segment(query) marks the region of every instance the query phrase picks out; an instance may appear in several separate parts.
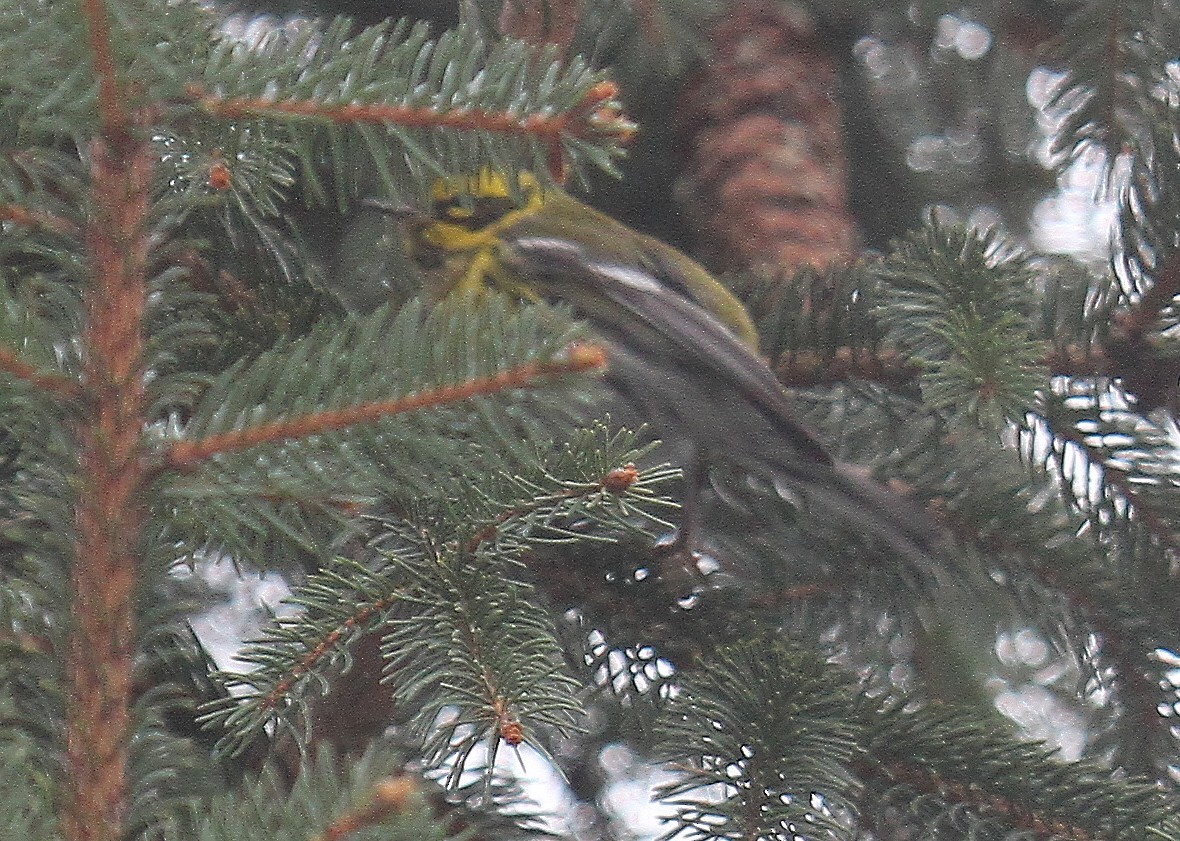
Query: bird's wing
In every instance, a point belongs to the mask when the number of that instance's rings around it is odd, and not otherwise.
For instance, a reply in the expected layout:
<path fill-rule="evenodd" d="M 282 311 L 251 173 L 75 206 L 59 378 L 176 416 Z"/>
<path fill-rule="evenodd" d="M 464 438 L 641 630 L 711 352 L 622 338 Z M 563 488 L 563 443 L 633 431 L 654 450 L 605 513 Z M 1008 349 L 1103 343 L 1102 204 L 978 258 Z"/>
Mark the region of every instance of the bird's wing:
<path fill-rule="evenodd" d="M 795 419 L 783 387 L 763 359 L 743 343 L 717 318 L 685 296 L 657 272 L 595 259 L 576 244 L 563 239 L 523 237 L 504 244 L 504 261 L 529 278 L 529 285 L 545 290 L 549 298 L 568 302 L 606 338 L 626 348 L 647 347 L 654 359 L 673 351 L 681 363 L 709 367 L 700 372 L 740 393 L 782 434 L 792 441 L 799 457 L 830 465 L 833 461 L 812 433 Z M 616 309 L 606 312 L 601 298 L 606 298 Z"/>

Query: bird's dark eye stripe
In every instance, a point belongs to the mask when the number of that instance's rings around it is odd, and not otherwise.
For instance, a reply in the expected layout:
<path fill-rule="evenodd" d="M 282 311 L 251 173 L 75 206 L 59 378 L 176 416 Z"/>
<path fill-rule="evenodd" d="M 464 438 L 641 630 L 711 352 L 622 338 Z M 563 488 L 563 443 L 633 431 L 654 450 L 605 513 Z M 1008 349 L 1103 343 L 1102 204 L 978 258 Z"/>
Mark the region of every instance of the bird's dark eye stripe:
<path fill-rule="evenodd" d="M 462 196 L 435 203 L 434 215 L 437 220 L 461 226 L 470 231 L 478 231 L 494 223 L 516 207 L 510 198 L 482 198 L 467 196 Z"/>

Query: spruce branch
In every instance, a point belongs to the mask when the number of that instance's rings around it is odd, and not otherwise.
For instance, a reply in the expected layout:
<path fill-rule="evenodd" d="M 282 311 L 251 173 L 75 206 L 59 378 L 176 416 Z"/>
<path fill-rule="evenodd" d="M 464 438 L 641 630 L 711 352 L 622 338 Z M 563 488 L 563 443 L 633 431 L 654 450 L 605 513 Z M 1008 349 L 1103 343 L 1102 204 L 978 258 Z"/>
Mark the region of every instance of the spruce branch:
<path fill-rule="evenodd" d="M 94 76 L 88 71 L 93 57 L 85 48 L 91 37 L 77 7 L 65 9 L 48 2 L 7 3 L 0 7 L 0 65 L 11 68 L 20 67 L 22 72 L 8 76 L 5 94 L 5 128 L 9 138 L 16 134 L 13 130 L 19 126 L 34 144 L 51 137 L 61 137 L 80 125 L 92 126 L 94 119 Z M 41 55 L 42 61 L 28 62 L 28 55 Z M 88 67 L 79 73 L 78 66 L 84 63 Z M 28 153 L 23 148 L 17 155 Z"/>
<path fill-rule="evenodd" d="M 1137 346 L 1142 345 L 1148 338 L 1147 334 L 1157 326 L 1162 311 L 1173 305 L 1173 299 L 1180 294 L 1180 253 L 1170 252 L 1164 262 L 1155 269 L 1153 285 L 1127 309 L 1116 314 L 1114 318 L 1115 340 Z M 1127 357 L 1128 368 L 1134 368 L 1139 360 Z"/>
<path fill-rule="evenodd" d="M 530 363 L 489 376 L 475 378 L 463 383 L 423 391 L 411 396 L 380 402 L 354 405 L 345 409 L 318 412 L 196 440 L 176 442 L 169 447 L 165 459 L 168 467 L 181 470 L 192 469 L 198 463 L 222 453 L 228 453 L 262 444 L 290 441 L 330 433 L 356 425 L 372 422 L 393 415 L 444 406 L 482 395 L 493 395 L 510 390 L 526 388 L 552 377 L 601 369 L 605 366 L 605 354 L 594 345 L 580 345 L 572 349 L 568 359 L 542 363 Z"/>
<path fill-rule="evenodd" d="M 1062 764 L 1043 746 L 1013 742 L 1008 734 L 974 721 L 967 709 L 933 706 L 918 709 L 898 701 L 876 711 L 874 702 L 863 698 L 865 737 L 842 753 L 823 741 L 822 695 L 797 665 L 763 685 L 754 679 L 715 684 L 724 697 L 708 703 L 711 696 L 701 694 L 709 684 L 690 671 L 681 681 L 681 699 L 669 705 L 670 742 L 676 755 L 689 757 L 692 768 L 703 767 L 700 786 L 710 782 L 726 786 L 726 800 L 681 812 L 681 826 L 666 837 L 731 837 L 737 821 L 745 820 L 741 836 L 770 832 L 790 798 L 775 798 L 786 779 L 812 796 L 798 799 L 797 814 L 780 816 L 783 828 L 797 833 L 804 826 L 825 820 L 817 794 L 831 808 L 841 801 L 829 792 L 847 797 L 858 793 L 845 776 L 854 772 L 864 782 L 866 797 L 843 800 L 867 816 L 901 809 L 931 833 L 1000 838 L 1013 831 L 1030 832 L 1035 838 L 1139 838 L 1144 831 L 1172 832 L 1175 801 L 1147 779 L 1122 780 L 1097 763 Z M 759 758 L 791 756 L 802 769 L 808 762 L 835 762 L 845 766 L 825 787 L 801 769 L 775 775 L 773 765 L 762 770 L 771 784 L 758 785 L 755 769 Z M 754 646 L 751 662 L 771 674 L 776 661 L 765 645 Z M 803 737 L 776 752 L 764 750 L 772 734 L 797 732 Z M 735 809 L 728 799 L 762 804 L 761 808 Z M 789 717 L 777 705 L 794 697 L 796 706 Z M 736 707 L 735 702 L 749 692 L 757 696 Z M 846 830 L 836 824 L 831 827 L 842 838 Z M 765 709 L 766 723 L 756 716 Z"/>
<path fill-rule="evenodd" d="M 1031 274 L 1025 257 L 1007 250 L 997 235 L 943 226 L 932 220 L 923 231 L 900 242 L 894 252 L 874 268 L 884 283 L 878 294 L 880 317 L 889 344 L 906 348 L 924 368 L 920 381 L 925 402 L 933 409 L 978 422 L 986 417 L 1019 419 L 1048 375 L 1038 364 L 1046 349 L 1036 340 L 1029 308 Z"/>
<path fill-rule="evenodd" d="M 1123 3 L 1101 0 L 1079 4 L 1067 19 L 1052 56 L 1068 70 L 1056 88 L 1049 106 L 1058 110 L 1062 117 L 1052 150 L 1062 157 L 1062 165 L 1077 158 L 1086 148 L 1095 146 L 1108 152 L 1108 167 L 1118 153 L 1136 144 L 1152 114 L 1164 106 L 1155 100 L 1155 87 L 1166 80 L 1166 64 L 1172 57 L 1167 44 L 1156 33 L 1174 31 L 1176 20 L 1175 8 L 1144 0 Z"/>
<path fill-rule="evenodd" d="M 44 372 L 21 359 L 12 351 L 6 348 L 0 347 L 0 369 L 16 379 L 24 381 L 37 389 L 68 401 L 77 400 L 82 394 L 82 390 L 76 381 L 57 374 Z"/>
<path fill-rule="evenodd" d="M 577 415 L 592 383 L 577 373 L 596 369 L 602 355 L 581 340 L 579 329 L 549 308 L 518 308 L 502 297 L 486 294 L 478 302 L 456 295 L 428 311 L 420 302 L 397 311 L 387 307 L 368 316 L 326 324 L 235 367 L 205 387 L 185 426 L 158 430 L 155 475 L 158 502 L 172 540 L 195 551 L 218 549 L 254 565 L 290 567 L 293 557 L 325 558 L 333 529 L 347 526 L 350 516 L 382 499 L 433 498 L 461 476 L 512 474 L 516 460 L 532 458 L 534 444 L 552 438 L 552 422 Z M 258 545 L 272 547 L 273 554 L 259 556 Z"/>
<path fill-rule="evenodd" d="M 449 766 L 448 786 L 457 787 L 475 749 L 485 743 L 488 753 L 485 777 L 489 785 L 500 743 L 516 746 L 525 741 L 544 752 L 541 736 L 546 727 L 562 734 L 575 729 L 580 707 L 575 696 L 579 685 L 566 673 L 548 616 L 530 600 L 530 590 L 503 560 L 485 551 L 469 556 L 451 554 L 440 546 L 425 557 L 426 565 L 391 558 L 413 582 L 413 590 L 406 598 L 414 608 L 412 615 L 392 619 L 383 646 L 386 662 L 385 680 L 392 684 L 398 707 L 413 711 L 412 730 L 424 743 L 425 758 L 431 767 Z"/>
<path fill-rule="evenodd" d="M 456 785 L 472 751 L 481 743 L 489 744 L 488 775 L 500 742 L 513 746 L 525 741 L 542 750 L 544 731 L 569 732 L 575 725 L 574 684 L 562 666 L 547 613 L 536 608 L 522 568 L 541 562 L 529 549 L 583 540 L 606 541 L 634 532 L 667 502 L 652 492 L 672 475 L 665 467 L 638 472 L 631 466 L 644 452 L 633 447 L 634 436 L 595 425 L 563 447 L 538 452 L 536 463 L 519 465 L 515 474 L 500 474 L 497 481 L 479 480 L 465 498 L 441 511 L 419 511 L 403 529 L 390 524 L 390 538 L 400 534 L 416 551 L 389 556 L 415 583 L 411 615 L 393 618 L 383 648 L 389 658 L 386 674 L 401 708 L 416 711 L 414 729 L 424 737 L 432 762 L 451 764 L 450 783 Z M 456 718 L 438 718 L 450 705 L 460 708 Z"/>
<path fill-rule="evenodd" d="M 11 222 L 22 227 L 40 229 L 55 234 L 72 237 L 77 237 L 80 233 L 79 229 L 71 220 L 42 211 L 29 209 L 18 205 L 8 203 L 0 205 L 0 222 Z"/>
<path fill-rule="evenodd" d="M 131 731 L 130 706 L 135 630 L 134 594 L 139 583 L 139 542 L 146 512 L 141 495 L 147 482 L 139 438 L 147 421 L 145 413 L 143 316 L 147 305 L 148 198 L 155 159 L 147 143 L 135 137 L 113 66 L 106 7 L 98 0 L 83 3 L 99 78 L 102 131 L 90 148 L 94 209 L 85 234 L 91 283 L 84 294 L 87 318 L 82 338 L 86 350 L 81 381 L 94 415 L 78 428 L 80 448 L 75 560 L 71 574 L 72 612 L 66 659 L 69 697 L 65 739 L 68 783 L 63 801 L 62 827 L 70 840 L 116 841 L 124 831 L 128 813 L 127 765 Z"/>
<path fill-rule="evenodd" d="M 187 247 L 175 256 L 174 262 L 186 270 L 191 284 L 197 290 L 214 295 L 236 309 L 247 310 L 261 309 L 263 302 L 258 292 L 250 287 L 240 276 L 223 269 L 218 269 L 196 250 Z"/>
<path fill-rule="evenodd" d="M 90 47 L 93 55 L 94 71 L 99 83 L 98 104 L 100 131 L 106 142 L 118 145 L 126 139 L 129 117 L 125 95 L 118 79 L 113 47 L 112 32 L 108 18 L 110 9 L 100 0 L 84 0 L 82 10 L 87 22 Z"/>
<path fill-rule="evenodd" d="M 221 672 L 218 678 L 228 686 L 249 691 L 244 697 L 230 696 L 208 707 L 199 720 L 206 726 L 225 732 L 218 749 L 230 757 L 241 754 L 268 726 L 281 725 L 299 735 L 297 718 L 305 715 L 310 692 L 327 690 L 326 672 L 349 668 L 349 650 L 365 634 L 378 627 L 403 594 L 397 585 L 362 564 L 339 557 L 333 564 L 312 575 L 287 601 L 303 609 L 303 615 L 278 621 L 264 629 L 262 637 L 248 643 L 237 659 L 256 668 L 248 673 Z"/>
<path fill-rule="evenodd" d="M 1060 350 L 1050 351 L 1043 360 L 1043 364 L 1053 376 L 1061 376 L 1074 379 L 1097 378 L 1111 379 L 1118 376 L 1125 368 L 1120 358 L 1112 358 L 1103 347 L 1095 346 L 1084 347 L 1073 345 Z"/>
<path fill-rule="evenodd" d="M 738 294 L 758 319 L 761 349 L 784 384 L 795 388 L 826 387 L 853 382 L 875 383 L 901 394 L 915 394 L 926 366 L 913 348 L 885 338 L 888 292 L 880 283 L 878 263 L 868 261 L 849 267 L 837 267 L 821 273 L 807 268 L 792 275 L 751 273 L 733 279 Z M 1150 408 L 1162 404 L 1173 362 L 1156 334 L 1178 283 L 1169 262 L 1160 272 L 1160 282 L 1134 302 L 1118 310 L 1116 297 L 1089 293 L 1097 278 L 1079 267 L 1034 264 L 1046 286 L 1041 328 L 1032 335 L 1053 346 L 1031 361 L 1049 375 L 1085 379 L 1119 379 Z"/>
<path fill-rule="evenodd" d="M 1152 775 L 1171 754 L 1167 719 L 1156 713 L 1161 695 L 1150 674 L 1159 668 L 1149 662 L 1149 653 L 1161 645 L 1154 629 L 1169 626 L 1173 590 L 1170 551 L 1152 536 L 1150 528 L 1130 515 L 1126 505 L 1104 507 L 1105 514 L 1093 513 L 1088 535 L 1074 495 L 1079 490 L 1062 479 L 1065 443 L 1031 416 L 1019 448 L 1025 468 L 1002 470 L 1011 454 L 989 451 L 980 441 L 959 441 L 947 462 L 972 471 L 981 480 L 953 497 L 947 521 L 964 542 L 979 546 L 989 557 L 988 568 L 1002 571 L 1004 586 L 1029 622 L 1064 651 L 1073 651 L 1079 671 L 1096 675 L 1098 669 L 1114 667 L 1112 686 L 1120 709 L 1113 726 L 1124 735 L 1111 745 L 1115 764 Z M 1099 493 L 1091 488 L 1083 505 L 1091 505 Z M 1098 652 L 1087 655 L 1094 643 L 1097 634 Z M 1095 473 L 1084 466 L 1082 476 Z"/>
<path fill-rule="evenodd" d="M 533 456 L 517 464 L 514 470 L 471 484 L 471 494 L 457 503 L 450 516 L 462 526 L 455 535 L 457 545 L 469 551 L 519 552 L 531 547 L 584 541 L 614 543 L 622 535 L 649 534 L 649 527 L 672 528 L 658 513 L 678 506 L 662 495 L 661 487 L 681 473 L 665 463 L 639 470 L 634 466 L 654 449 L 655 442 L 639 447 L 636 434 L 626 429 L 612 430 L 603 421 L 596 421 L 575 432 L 564 447 L 552 442 L 539 446 Z"/>
<path fill-rule="evenodd" d="M 1071 413 L 1059 402 L 1046 401 L 1039 421 L 1046 433 L 1062 443 L 1047 456 L 1071 506 L 1084 512 L 1093 545 L 1099 547 L 1106 562 L 1100 564 L 1080 553 L 1068 563 L 1052 557 L 1033 565 L 1033 572 L 1049 591 L 1062 595 L 1088 632 L 1098 634 L 1098 665 L 1114 666 L 1112 685 L 1118 690 L 1121 713 L 1112 727 L 1123 734 L 1113 746 L 1115 762 L 1143 773 L 1156 773 L 1170 754 L 1169 720 L 1157 713 L 1161 692 L 1151 674 L 1159 669 L 1150 662 L 1150 653 L 1161 645 L 1157 629 L 1175 624 L 1168 605 L 1176 591 L 1172 557 L 1177 547 L 1177 524 L 1172 513 L 1175 488 L 1172 444 L 1166 432 L 1129 413 L 1097 409 L 1096 400 Z M 1077 641 L 1078 650 L 1085 650 L 1084 640 Z"/>
<path fill-rule="evenodd" d="M 388 534 L 374 542 L 388 557 L 369 566 L 340 558 L 298 587 L 287 602 L 302 609 L 299 615 L 277 621 L 238 658 L 256 666 L 249 674 L 227 673 L 222 678 L 249 691 L 243 699 L 227 699 L 209 710 L 204 720 L 228 733 L 221 748 L 231 754 L 244 749 L 265 726 L 281 724 L 285 730 L 308 724 L 307 707 L 317 690 L 327 690 L 331 676 L 351 665 L 351 650 L 365 636 L 389 628 L 400 642 L 385 641 L 386 651 L 399 660 L 424 651 L 464 664 L 451 682 L 436 683 L 439 672 L 413 661 L 405 673 L 390 666 L 400 710 L 417 711 L 423 702 L 416 693 L 444 693 L 436 709 L 481 698 L 476 716 L 493 728 L 497 738 L 510 742 L 525 738 L 524 725 L 569 723 L 536 699 L 548 698 L 561 709 L 568 705 L 568 688 L 561 693 L 543 684 L 552 677 L 549 671 L 534 672 L 520 665 L 533 653 L 544 664 L 553 658 L 545 647 L 545 622 L 519 601 L 528 588 L 513 582 L 504 566 L 531 544 L 587 538 L 586 532 L 567 525 L 593 516 L 607 528 L 635 528 L 634 521 L 664 501 L 655 496 L 653 487 L 669 478 L 665 469 L 632 473 L 626 466 L 644 451 L 632 448 L 633 436 L 596 427 L 566 448 L 539 449 L 536 463 L 521 464 L 497 477 L 474 469 L 467 490 L 453 484 L 433 507 L 419 499 L 404 512 L 409 522 L 383 521 Z M 490 637 L 506 616 L 485 606 L 504 590 L 516 628 L 503 639 Z M 431 752 L 441 762 L 450 744 L 436 732 Z M 602 465 L 623 462 L 624 482 Z M 434 724 L 429 715 L 416 714 L 420 728 Z M 455 649 L 455 634 L 461 634 L 466 658 Z M 418 680 L 430 677 L 429 686 L 415 688 Z M 461 686 L 470 689 L 458 698 L 453 693 Z M 468 751 L 480 742 L 476 737 L 463 748 Z M 600 482 L 585 481 L 597 472 Z"/>
<path fill-rule="evenodd" d="M 807 351 L 787 352 L 774 361 L 773 370 L 784 386 L 802 388 L 833 385 L 855 381 L 873 382 L 902 392 L 915 384 L 922 368 L 900 351 L 883 348 L 875 352 L 861 348 L 843 346 L 836 348 L 829 356 Z"/>
<path fill-rule="evenodd" d="M 381 823 L 391 816 L 403 814 L 409 811 L 416 805 L 415 801 L 421 799 L 418 782 L 407 774 L 380 779 L 372 788 L 370 799 L 362 805 L 336 819 L 320 834 L 314 837 L 313 841 L 344 841 L 348 836 L 367 828 Z"/>
<path fill-rule="evenodd" d="M 623 531 L 638 529 L 635 520 L 640 517 L 663 528 L 671 528 L 671 524 L 657 517 L 652 508 L 671 504 L 657 496 L 658 486 L 679 474 L 677 470 L 664 465 L 640 472 L 633 462 L 629 461 L 590 481 L 565 479 L 555 483 L 553 474 L 542 477 L 515 475 L 505 480 L 503 488 L 481 491 L 481 507 L 486 506 L 486 513 L 472 511 L 472 523 L 478 527 L 461 548 L 467 554 L 478 552 L 484 544 L 492 544 L 496 550 L 502 550 L 520 541 L 555 543 L 600 539 L 613 542 L 612 535 L 597 536 L 583 526 L 574 529 L 563 522 L 590 513 L 603 523 Z M 590 428 L 591 434 L 606 432 L 605 428 L 596 424 Z M 482 521 L 496 509 L 500 509 L 489 522 Z M 626 440 L 624 432 L 617 437 Z"/>
<path fill-rule="evenodd" d="M 674 780 L 660 787 L 659 798 L 678 807 L 674 828 L 662 836 L 666 839 L 770 838 L 800 836 L 818 829 L 843 834 L 832 813 L 854 801 L 858 786 L 848 769 L 863 737 L 855 721 L 847 715 L 853 696 L 839 675 L 819 658 L 775 638 L 760 638 L 717 651 L 702 668 L 685 674 L 676 697 L 670 702 L 658 724 L 659 752 L 671 764 Z M 708 795 L 720 787 L 721 799 Z"/>
<path fill-rule="evenodd" d="M 358 153 L 371 159 L 388 193 L 404 192 L 389 171 L 405 153 L 415 169 L 436 174 L 471 171 L 480 160 L 533 160 L 532 169 L 548 172 L 555 180 L 564 180 L 568 166 L 583 157 L 606 166 L 635 131 L 616 103 L 617 88 L 575 58 L 567 67 L 555 62 L 553 50 L 539 51 L 513 39 L 489 46 L 473 27 L 462 26 L 431 43 L 425 24 L 369 27 L 352 37 L 350 22 L 339 18 L 324 30 L 288 38 L 273 36 L 254 49 L 227 42 L 213 54 L 202 79 L 185 87 L 189 107 L 218 120 L 260 119 L 287 127 L 312 194 L 323 190 L 312 163 L 312 138 L 323 137 L 343 174 L 343 160 Z"/>
<path fill-rule="evenodd" d="M 1066 838 L 1089 841 L 1104 839 L 1138 839 L 1152 829 L 1167 829 L 1176 810 L 1175 800 L 1146 779 L 1115 780 L 1109 770 L 1093 762 L 1064 763 L 1054 760 L 1052 751 L 1035 743 L 1019 743 L 951 706 L 930 706 L 913 711 L 896 702 L 869 714 L 865 757 L 857 759 L 856 769 L 882 802 L 873 807 L 903 806 L 929 832 L 971 833 L 974 837 L 1001 838 L 1015 829 L 1039 839 Z"/>
<path fill-rule="evenodd" d="M 902 393 L 910 391 L 917 385 L 922 367 L 903 351 L 890 348 L 881 348 L 875 351 L 859 347 L 841 346 L 825 354 L 804 350 L 787 352 L 774 361 L 773 370 L 785 386 L 795 388 L 825 387 L 857 381 L 877 384 Z M 1132 356 L 1120 351 L 1115 355 L 1100 346 L 1070 346 L 1060 350 L 1049 351 L 1038 362 L 1051 376 L 1110 379 L 1127 376 L 1135 379 L 1133 372 L 1140 362 L 1154 368 L 1154 363 L 1146 362 L 1142 355 Z"/>
<path fill-rule="evenodd" d="M 24 741 L 12 739 L 0 753 L 0 778 L 6 782 L 0 792 L 0 832 L 5 838 L 20 839 L 43 839 L 54 841 L 63 837 L 60 824 L 55 814 L 54 791 L 46 783 L 46 776 L 39 766 L 37 754 L 40 746 L 31 740 Z"/>
<path fill-rule="evenodd" d="M 580 331 L 547 309 L 520 310 L 503 296 L 487 293 L 478 299 L 459 294 L 428 310 L 420 301 L 397 310 L 387 306 L 367 316 L 324 324 L 298 340 L 283 343 L 255 359 L 242 362 L 213 381 L 176 440 L 162 440 L 163 452 L 179 452 L 165 460 L 184 464 L 268 442 L 332 432 L 408 409 L 445 406 L 483 394 L 493 394 L 520 385 L 535 384 L 560 373 L 592 370 L 602 364 L 602 355 L 592 346 L 579 342 Z M 186 452 L 188 441 L 218 441 L 218 446 Z M 305 410 L 309 404 L 323 407 L 312 413 Z"/>
<path fill-rule="evenodd" d="M 614 102 L 618 92 L 611 82 L 601 82 L 587 91 L 583 99 L 566 113 L 559 115 L 539 114 L 524 118 L 514 113 L 474 109 L 439 113 L 435 108 L 386 105 L 382 103 L 334 105 L 311 101 L 252 99 L 220 99 L 194 88 L 188 91 L 199 108 L 217 118 L 231 120 L 244 117 L 270 117 L 278 120 L 303 117 L 349 125 L 372 124 L 405 128 L 448 129 L 537 138 L 547 150 L 548 171 L 555 180 L 563 181 L 566 167 L 562 150 L 564 144 L 569 138 L 585 139 L 614 134 L 618 140 L 626 140 L 634 128 L 620 117 Z"/>
<path fill-rule="evenodd" d="M 186 812 L 159 832 L 160 841 L 240 841 L 263 834 L 270 838 L 343 841 L 347 839 L 379 837 L 385 841 L 446 841 L 457 837 L 522 840 L 534 836 L 532 815 L 498 816 L 493 808 L 519 804 L 519 795 L 498 789 L 495 802 L 478 807 L 447 800 L 433 783 L 410 774 L 406 767 L 409 758 L 399 746 L 377 743 L 342 771 L 339 757 L 324 749 L 305 761 L 290 785 L 272 767 L 237 791 L 189 803 Z"/>
<path fill-rule="evenodd" d="M 222 228 L 231 245 L 240 248 L 244 232 L 253 232 L 258 238 L 264 236 L 267 228 L 281 227 L 283 209 L 296 182 L 295 150 L 281 129 L 259 120 L 176 119 L 175 124 L 162 123 L 154 127 L 153 145 L 160 155 L 158 183 L 162 209 L 172 213 L 191 226 L 195 222 L 207 225 L 214 222 Z"/>
<path fill-rule="evenodd" d="M 9 727 L 0 742 L 0 836 L 122 841 L 133 837 L 233 841 L 258 835 L 309 839 L 517 837 L 455 816 L 405 764 L 429 762 L 458 777 L 482 747 L 514 746 L 576 731 L 585 684 L 612 683 L 594 699 L 610 725 L 582 741 L 646 746 L 647 735 L 616 724 L 639 706 L 650 721 L 667 700 L 689 719 L 671 727 L 681 835 L 710 835 L 728 818 L 744 835 L 866 831 L 878 805 L 914 808 L 916 830 L 949 837 L 1180 838 L 1175 803 L 1141 783 L 1115 784 L 1095 765 L 1062 765 L 969 726 L 973 711 L 859 713 L 844 679 L 812 653 L 747 638 L 711 660 L 717 638 L 795 622 L 831 639 L 884 638 L 919 608 L 871 569 L 880 557 L 864 545 L 837 553 L 826 522 L 800 523 L 777 488 L 714 484 L 706 493 L 742 512 L 716 528 L 719 543 L 747 541 L 757 562 L 694 578 L 689 607 L 669 604 L 649 542 L 632 553 L 617 542 L 666 525 L 668 467 L 645 468 L 647 451 L 598 427 L 576 436 L 591 401 L 600 360 L 564 316 L 488 298 L 345 319 L 320 302 L 321 243 L 301 240 L 290 200 L 334 189 L 342 207 L 375 189 L 423 199 L 437 177 L 484 167 L 537 170 L 557 181 L 588 163 L 610 168 L 631 131 L 603 74 L 512 40 L 491 43 L 472 25 L 431 42 L 425 27 L 311 24 L 250 46 L 217 31 L 214 12 L 142 0 L 0 2 L 0 263 L 0 550 L 0 716 Z M 1179 326 L 1173 5 L 1087 3 L 1067 34 L 1062 149 L 1100 142 L 1131 161 L 1115 275 L 1059 291 L 1022 257 L 1008 259 L 990 237 L 935 226 L 902 243 L 885 262 L 780 291 L 763 338 L 786 383 L 826 390 L 798 396 L 844 453 L 865 454 L 947 508 L 947 520 L 983 553 L 964 555 L 1031 625 L 1113 687 L 1111 742 L 1088 745 L 1124 767 L 1163 774 L 1175 756 L 1151 652 L 1175 646 L 1177 471 L 1167 419 L 1147 411 L 1174 405 L 1173 335 Z M 165 573 L 176 560 L 221 552 L 262 570 L 307 563 L 290 603 L 299 613 L 271 624 L 250 651 L 259 668 L 207 710 L 217 734 L 175 733 L 202 685 L 221 683 L 201 658 L 171 658 L 159 635 L 178 626 Z M 358 641 L 384 639 L 391 726 L 419 737 L 406 755 L 310 759 L 284 780 L 243 781 L 215 751 L 243 753 L 268 741 L 267 727 L 316 742 L 322 706 L 359 664 Z M 690 2 L 594 0 L 539 34 L 565 45 L 599 26 L 597 56 L 614 56 L 610 28 L 638 19 L 625 41 L 633 51 L 683 50 Z M 500 25 L 537 39 L 546 0 L 508 3 Z M 774 523 L 759 522 L 758 494 L 775 499 Z M 556 641 L 554 614 L 575 627 L 575 642 Z"/>
<path fill-rule="evenodd" d="M 1059 448 L 1050 451 L 1057 461 L 1057 471 L 1064 491 L 1087 516 L 1098 533 L 1106 532 L 1112 520 L 1125 522 L 1127 514 L 1116 511 L 1118 498 L 1133 506 L 1136 518 L 1165 547 L 1180 548 L 1180 525 L 1171 514 L 1173 499 L 1180 485 L 1175 476 L 1173 446 L 1167 430 L 1132 412 L 1103 408 L 1096 396 L 1082 401 L 1046 396 L 1036 404 L 1033 412 L 1048 434 L 1071 445 L 1070 454 L 1085 457 L 1089 468 L 1083 497 L 1070 485 L 1080 471 L 1067 463 L 1067 449 Z"/>

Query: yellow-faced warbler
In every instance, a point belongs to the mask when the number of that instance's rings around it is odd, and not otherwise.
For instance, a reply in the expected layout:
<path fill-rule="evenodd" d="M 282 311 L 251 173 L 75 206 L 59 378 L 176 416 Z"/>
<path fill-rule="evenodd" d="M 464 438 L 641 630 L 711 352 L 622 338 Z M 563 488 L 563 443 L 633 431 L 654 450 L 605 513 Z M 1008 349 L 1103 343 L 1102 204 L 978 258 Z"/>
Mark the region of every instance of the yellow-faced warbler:
<path fill-rule="evenodd" d="M 757 334 L 745 307 L 697 262 L 658 240 L 639 233 L 555 188 L 543 189 L 533 177 L 524 173 L 515 192 L 503 176 L 486 170 L 475 178 L 436 185 L 432 215 L 404 213 L 408 249 L 417 263 L 449 288 L 477 289 L 490 286 L 526 299 L 569 303 L 606 343 L 609 357 L 608 381 L 658 429 L 685 437 L 716 464 L 730 464 L 782 484 L 823 511 L 881 539 L 930 570 L 936 531 L 924 512 L 834 461 L 813 435 L 794 419 L 785 390 L 757 351 Z M 700 463 L 687 466 L 690 498 L 703 478 Z"/>

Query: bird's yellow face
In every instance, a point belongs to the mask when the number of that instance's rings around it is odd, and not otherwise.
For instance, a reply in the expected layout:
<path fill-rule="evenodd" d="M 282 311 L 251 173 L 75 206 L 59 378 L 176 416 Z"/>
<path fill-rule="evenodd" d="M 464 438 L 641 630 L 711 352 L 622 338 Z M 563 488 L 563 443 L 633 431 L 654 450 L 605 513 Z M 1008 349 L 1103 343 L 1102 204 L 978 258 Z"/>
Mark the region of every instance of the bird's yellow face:
<path fill-rule="evenodd" d="M 546 197 L 535 177 L 525 172 L 520 175 L 518 194 L 523 203 L 513 193 L 506 178 L 499 173 L 484 168 L 478 176 L 467 179 L 439 181 L 433 189 L 433 211 L 432 216 L 412 221 L 409 229 L 408 246 L 412 257 L 425 271 L 443 275 L 447 293 L 453 290 L 474 291 L 491 286 L 516 295 L 525 292 L 500 268 L 497 251 L 514 226 L 540 211 Z"/>

